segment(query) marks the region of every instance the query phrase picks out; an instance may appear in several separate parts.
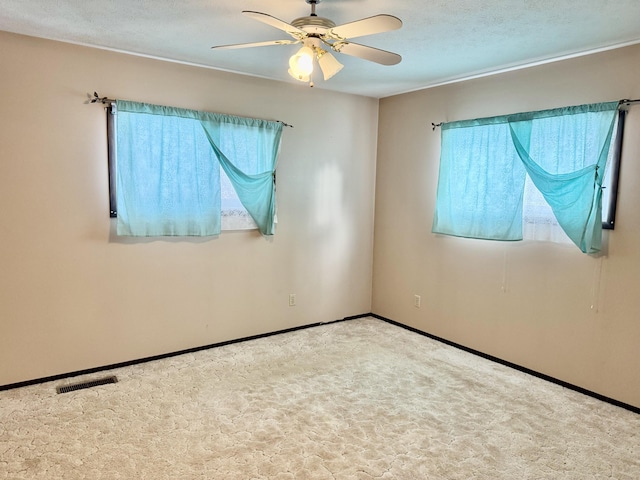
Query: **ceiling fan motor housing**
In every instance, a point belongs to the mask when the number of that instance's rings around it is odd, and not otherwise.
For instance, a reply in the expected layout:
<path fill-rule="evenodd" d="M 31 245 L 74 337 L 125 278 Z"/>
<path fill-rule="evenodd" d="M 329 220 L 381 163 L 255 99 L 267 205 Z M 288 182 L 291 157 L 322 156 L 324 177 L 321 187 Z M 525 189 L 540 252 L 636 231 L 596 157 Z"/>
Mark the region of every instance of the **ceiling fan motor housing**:
<path fill-rule="evenodd" d="M 306 16 L 295 19 L 290 24 L 310 34 L 323 34 L 337 25 L 330 19 L 318 16 Z"/>

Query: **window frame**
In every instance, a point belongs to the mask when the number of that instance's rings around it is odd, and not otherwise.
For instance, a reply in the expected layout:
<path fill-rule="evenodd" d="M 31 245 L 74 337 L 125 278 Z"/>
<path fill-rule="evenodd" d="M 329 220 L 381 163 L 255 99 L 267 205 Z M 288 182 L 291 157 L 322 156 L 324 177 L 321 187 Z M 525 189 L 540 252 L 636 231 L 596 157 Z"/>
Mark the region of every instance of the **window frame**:
<path fill-rule="evenodd" d="M 618 112 L 617 126 L 615 136 L 614 150 L 609 170 L 610 181 L 608 185 L 604 187 L 603 194 L 608 196 L 608 208 L 605 215 L 603 211 L 603 217 L 602 228 L 605 230 L 614 230 L 615 226 L 620 172 L 625 122 L 627 113 L 627 110 L 620 105 Z"/>
<path fill-rule="evenodd" d="M 106 124 L 107 130 L 107 146 L 108 168 L 109 196 L 109 204 L 110 218 L 117 218 L 116 175 L 116 127 L 115 123 L 116 119 L 116 105 L 112 102 L 105 108 L 107 116 L 107 120 Z"/>

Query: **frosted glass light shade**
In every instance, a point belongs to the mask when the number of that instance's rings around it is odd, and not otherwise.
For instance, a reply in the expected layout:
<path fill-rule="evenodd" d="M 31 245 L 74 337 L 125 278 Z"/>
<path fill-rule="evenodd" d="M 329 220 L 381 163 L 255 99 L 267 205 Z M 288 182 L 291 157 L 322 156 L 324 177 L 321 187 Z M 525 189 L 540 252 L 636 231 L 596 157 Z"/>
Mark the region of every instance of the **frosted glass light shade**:
<path fill-rule="evenodd" d="M 343 66 L 333 55 L 328 52 L 323 50 L 324 53 L 318 55 L 318 63 L 323 73 L 324 79 L 325 81 L 330 79 L 341 70 Z"/>
<path fill-rule="evenodd" d="M 311 74 L 313 71 L 313 62 L 314 52 L 310 47 L 304 46 L 295 54 L 290 58 L 289 63 L 290 69 L 289 67 L 288 73 L 294 78 L 304 82 L 308 82 Z"/>

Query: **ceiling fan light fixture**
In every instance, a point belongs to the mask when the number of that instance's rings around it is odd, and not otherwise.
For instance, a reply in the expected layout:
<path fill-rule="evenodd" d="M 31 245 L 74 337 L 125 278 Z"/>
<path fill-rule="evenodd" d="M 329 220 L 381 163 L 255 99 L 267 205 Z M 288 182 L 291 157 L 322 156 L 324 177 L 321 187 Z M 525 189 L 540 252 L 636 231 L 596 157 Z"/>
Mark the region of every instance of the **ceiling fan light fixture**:
<path fill-rule="evenodd" d="M 401 55 L 376 48 L 351 42 L 352 38 L 386 32 L 400 28 L 403 22 L 398 18 L 387 14 L 380 14 L 336 26 L 335 21 L 316 15 L 316 6 L 323 0 L 304 0 L 312 6 L 310 15 L 297 18 L 288 23 L 268 14 L 250 10 L 242 10 L 244 15 L 289 34 L 293 38 L 289 40 L 278 40 L 229 45 L 214 46 L 213 49 L 229 49 L 276 45 L 304 44 L 299 51 L 290 57 L 288 73 L 298 81 L 307 82 L 313 87 L 312 76 L 316 59 L 326 82 L 342 70 L 343 66 L 336 58 L 323 47 L 338 53 L 356 57 L 383 65 L 395 65 L 401 61 Z"/>
<path fill-rule="evenodd" d="M 294 78 L 304 82 L 308 82 L 311 74 L 313 71 L 313 65 L 314 53 L 313 49 L 307 46 L 304 46 L 290 58 L 289 63 L 290 69 L 289 67 L 288 73 Z"/>
<path fill-rule="evenodd" d="M 318 52 L 318 63 L 322 72 L 323 72 L 324 80 L 327 81 L 340 71 L 342 70 L 343 66 L 334 56 L 327 51 L 319 49 Z"/>

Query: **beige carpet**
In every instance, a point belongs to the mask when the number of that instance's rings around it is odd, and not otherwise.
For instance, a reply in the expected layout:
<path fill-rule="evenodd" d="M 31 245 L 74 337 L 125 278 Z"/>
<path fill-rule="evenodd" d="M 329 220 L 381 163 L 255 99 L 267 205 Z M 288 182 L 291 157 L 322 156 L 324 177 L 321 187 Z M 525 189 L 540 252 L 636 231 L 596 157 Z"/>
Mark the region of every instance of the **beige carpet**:
<path fill-rule="evenodd" d="M 115 370 L 119 383 L 57 395 L 54 387 L 64 383 L 75 383 L 84 377 L 0 392 L 0 479 L 502 479 L 640 479 L 640 415 L 627 411 L 447 346 L 376 319 L 361 319 L 332 324 Z"/>

